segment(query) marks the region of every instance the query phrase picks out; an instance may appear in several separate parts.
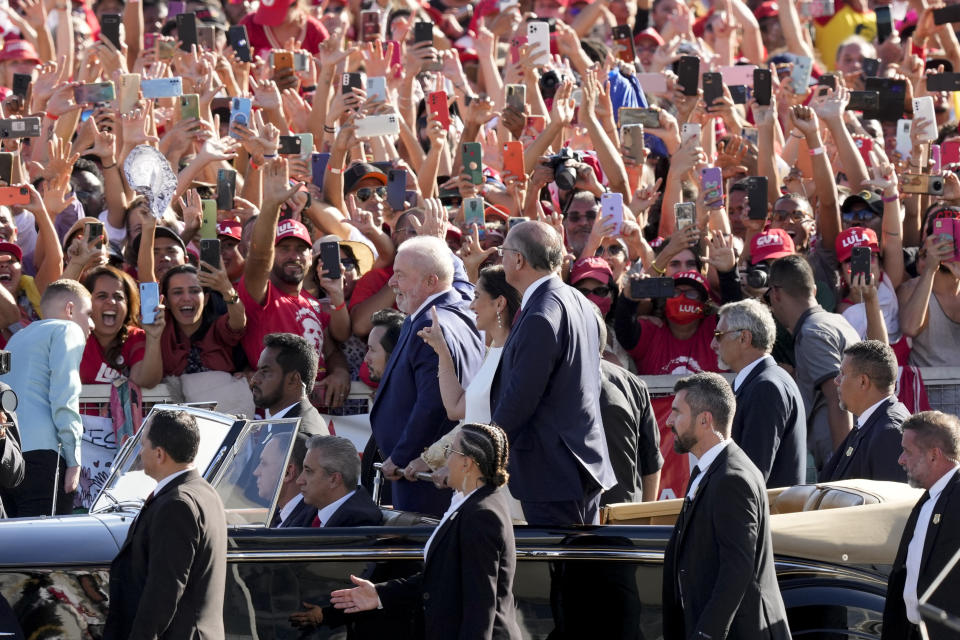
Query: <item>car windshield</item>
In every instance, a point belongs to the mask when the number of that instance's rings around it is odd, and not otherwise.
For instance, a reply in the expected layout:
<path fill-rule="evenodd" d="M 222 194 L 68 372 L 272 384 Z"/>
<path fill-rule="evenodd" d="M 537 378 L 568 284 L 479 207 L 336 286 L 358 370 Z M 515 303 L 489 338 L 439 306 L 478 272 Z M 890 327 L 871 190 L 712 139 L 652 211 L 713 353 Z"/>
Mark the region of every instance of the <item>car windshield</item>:
<path fill-rule="evenodd" d="M 273 516 L 281 487 L 281 481 L 287 466 L 299 422 L 297 418 L 293 419 L 248 422 L 223 461 L 211 483 L 218 492 L 224 505 L 227 524 L 265 526 Z"/>
<path fill-rule="evenodd" d="M 136 505 L 143 502 L 156 485 L 156 481 L 144 473 L 140 456 L 142 429 L 136 435 L 125 443 L 118 454 L 110 477 L 103 489 L 90 509 L 91 513 L 107 510 L 117 505 L 129 504 Z M 195 467 L 202 473 L 207 469 L 219 450 L 235 419 L 229 416 L 190 408 L 190 412 L 196 419 L 201 436 L 198 452 L 195 461 Z M 157 405 L 152 409 L 184 409 L 179 406 Z"/>

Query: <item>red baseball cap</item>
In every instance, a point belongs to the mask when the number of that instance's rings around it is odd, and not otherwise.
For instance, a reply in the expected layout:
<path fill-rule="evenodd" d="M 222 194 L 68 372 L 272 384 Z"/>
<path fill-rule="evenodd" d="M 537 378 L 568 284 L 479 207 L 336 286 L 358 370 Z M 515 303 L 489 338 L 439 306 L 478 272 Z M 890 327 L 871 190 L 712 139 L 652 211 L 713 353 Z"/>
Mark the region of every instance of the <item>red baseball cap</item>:
<path fill-rule="evenodd" d="M 755 236 L 751 242 L 751 264 L 756 264 L 770 259 L 774 259 L 794 254 L 795 252 L 795 246 L 790 236 L 783 229 L 770 229 Z"/>
<path fill-rule="evenodd" d="M 759 5 L 753 13 L 758 20 L 770 17 L 777 17 L 779 13 L 777 3 L 771 0 L 767 0 Z"/>
<path fill-rule="evenodd" d="M 607 284 L 614 275 L 607 261 L 601 257 L 588 257 L 577 260 L 573 265 L 570 277 L 570 283 L 574 284 L 584 279 L 591 278 Z"/>
<path fill-rule="evenodd" d="M 291 219 L 287 219 L 280 222 L 278 226 L 275 244 L 279 244 L 282 240 L 293 237 L 305 242 L 308 246 L 312 248 L 312 242 L 307 228 L 299 221 Z"/>
<path fill-rule="evenodd" d="M 260 25 L 269 26 L 277 26 L 283 23 L 286 17 L 289 7 L 294 3 L 290 0 L 260 0 L 257 10 L 254 17 L 254 22 Z"/>
<path fill-rule="evenodd" d="M 230 220 L 230 221 L 219 222 L 217 225 L 217 235 L 229 237 L 238 240 L 242 240 L 242 227 L 239 222 Z"/>
<path fill-rule="evenodd" d="M 22 250 L 17 244 L 8 242 L 0 242 L 0 253 L 10 253 L 16 258 L 17 262 L 22 262 Z"/>
<path fill-rule="evenodd" d="M 20 39 L 6 40 L 3 48 L 0 52 L 0 61 L 11 61 L 15 60 L 30 61 L 40 64 L 41 61 L 33 45 L 28 41 Z"/>
<path fill-rule="evenodd" d="M 703 275 L 696 271 L 686 271 L 676 273 L 673 277 L 677 284 L 683 281 L 697 286 L 701 289 L 705 296 L 709 297 L 710 293 L 710 287 Z"/>
<path fill-rule="evenodd" d="M 640 32 L 635 36 L 635 42 L 645 38 L 652 40 L 659 46 L 663 46 L 665 42 L 662 36 L 658 32 L 657 30 L 652 27 L 648 27 Z"/>
<path fill-rule="evenodd" d="M 851 227 L 840 233 L 836 239 L 835 246 L 838 262 L 842 263 L 850 260 L 853 247 L 869 247 L 872 252 L 879 254 L 880 248 L 876 234 L 872 229 L 864 227 Z"/>

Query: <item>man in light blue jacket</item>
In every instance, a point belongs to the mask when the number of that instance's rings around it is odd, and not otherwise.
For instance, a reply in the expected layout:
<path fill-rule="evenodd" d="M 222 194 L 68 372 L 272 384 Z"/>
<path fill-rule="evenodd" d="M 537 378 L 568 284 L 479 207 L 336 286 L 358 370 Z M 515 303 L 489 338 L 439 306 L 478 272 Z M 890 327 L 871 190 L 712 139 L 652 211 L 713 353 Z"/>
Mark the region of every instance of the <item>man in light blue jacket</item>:
<path fill-rule="evenodd" d="M 10 517 L 49 515 L 53 507 L 55 478 L 60 467 L 56 501 L 56 513 L 70 514 L 79 479 L 81 442 L 83 430 L 79 409 L 81 388 L 79 369 L 87 338 L 92 328 L 90 294 L 75 280 L 61 279 L 48 285 L 41 299 L 42 320 L 31 323 L 13 335 L 7 346 L 11 354 L 11 371 L 0 379 L 11 386 L 19 399 L 17 412 L 21 429 L 22 449 L 25 466 L 24 480 L 20 485 L 5 492 L 3 501 Z"/>

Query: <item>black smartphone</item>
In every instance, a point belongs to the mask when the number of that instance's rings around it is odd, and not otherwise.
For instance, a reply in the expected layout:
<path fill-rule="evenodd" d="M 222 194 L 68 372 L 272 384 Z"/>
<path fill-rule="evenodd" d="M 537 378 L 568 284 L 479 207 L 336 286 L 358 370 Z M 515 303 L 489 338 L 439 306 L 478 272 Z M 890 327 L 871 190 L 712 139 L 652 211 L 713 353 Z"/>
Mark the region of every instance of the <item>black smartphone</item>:
<path fill-rule="evenodd" d="M 836 76 L 830 73 L 823 73 L 818 79 L 817 85 L 826 86 L 835 91 L 837 87 L 837 83 Z"/>
<path fill-rule="evenodd" d="M 239 60 L 243 62 L 251 62 L 251 52 L 246 25 L 235 25 L 229 27 L 227 35 L 229 44 L 236 52 Z"/>
<path fill-rule="evenodd" d="M 415 43 L 428 42 L 432 44 L 434 40 L 433 35 L 433 23 L 429 22 L 416 22 L 414 26 L 414 39 Z"/>
<path fill-rule="evenodd" d="M 865 89 L 869 91 L 879 91 L 879 107 L 875 113 L 864 113 L 864 117 L 868 119 L 876 119 L 888 122 L 895 122 L 903 117 L 904 111 L 904 102 L 906 94 L 906 80 L 901 80 L 889 78 L 865 78 Z"/>
<path fill-rule="evenodd" d="M 32 76 L 29 74 L 14 73 L 12 85 L 12 93 L 20 98 L 24 103 L 26 100 L 32 80 Z"/>
<path fill-rule="evenodd" d="M 753 95 L 758 105 L 763 106 L 769 106 L 771 101 L 772 85 L 771 73 L 769 69 L 756 68 L 754 71 L 754 84 Z"/>
<path fill-rule="evenodd" d="M 405 208 L 405 198 L 407 179 L 407 171 L 404 169 L 391 169 L 388 171 L 387 192 L 387 204 L 395 211 L 403 211 Z"/>
<path fill-rule="evenodd" d="M 879 93 L 876 91 L 851 91 L 849 95 L 849 101 L 846 110 L 860 111 L 872 113 L 876 112 L 879 108 Z"/>
<path fill-rule="evenodd" d="M 299 136 L 293 135 L 281 135 L 279 138 L 279 144 L 278 153 L 281 155 L 301 155 L 302 140 Z"/>
<path fill-rule="evenodd" d="M 704 104 L 708 107 L 713 106 L 715 100 L 723 97 L 723 79 L 721 74 L 717 72 L 708 72 L 703 74 L 702 80 L 703 90 L 703 98 Z"/>
<path fill-rule="evenodd" d="M 744 85 L 731 85 L 727 87 L 729 91 L 734 104 L 741 104 L 745 105 L 748 101 L 750 96 L 750 91 L 748 86 Z"/>
<path fill-rule="evenodd" d="M 177 36 L 181 43 L 180 48 L 186 52 L 190 52 L 192 46 L 198 44 L 196 13 L 181 13 L 176 16 Z"/>
<path fill-rule="evenodd" d="M 859 274 L 865 274 L 867 277 L 866 283 L 870 285 L 869 277 L 871 274 L 871 249 L 868 247 L 853 247 L 851 255 L 851 277 L 854 278 Z"/>
<path fill-rule="evenodd" d="M 100 20 L 101 28 L 101 34 L 105 40 L 110 41 L 119 52 L 120 49 L 120 25 L 123 17 L 119 14 L 103 14 Z"/>
<path fill-rule="evenodd" d="M 768 199 L 768 180 L 766 176 L 752 176 L 747 179 L 748 218 L 752 220 L 765 220 L 767 217 Z"/>
<path fill-rule="evenodd" d="M 237 171 L 230 169 L 218 169 L 217 180 L 216 198 L 218 210 L 233 210 L 236 187 L 236 183 Z"/>
<path fill-rule="evenodd" d="M 880 66 L 880 60 L 875 58 L 863 58 L 861 65 L 864 78 L 865 77 L 878 77 Z"/>
<path fill-rule="evenodd" d="M 678 77 L 678 84 L 683 90 L 683 94 L 689 96 L 694 96 L 698 95 L 699 79 L 700 59 L 695 56 L 681 56 L 676 63 L 676 73 Z"/>
<path fill-rule="evenodd" d="M 675 297 L 675 282 L 673 278 L 667 277 L 650 278 L 632 279 L 630 282 L 631 297 L 635 299 L 670 298 Z"/>
<path fill-rule="evenodd" d="M 876 6 L 874 12 L 876 17 L 877 31 L 877 38 L 878 44 L 881 44 L 891 36 L 893 32 L 893 27 L 891 11 L 889 6 Z"/>
<path fill-rule="evenodd" d="M 347 94 L 351 92 L 353 88 L 363 89 L 363 75 L 358 72 L 348 72 L 343 74 L 342 79 L 342 93 Z"/>
<path fill-rule="evenodd" d="M 220 240 L 217 238 L 213 239 L 200 239 L 200 260 L 219 269 L 221 265 L 221 253 Z"/>
<path fill-rule="evenodd" d="M 338 279 L 342 276 L 340 258 L 340 244 L 336 241 L 331 242 L 323 242 L 320 246 L 320 257 L 323 267 L 328 272 L 324 277 L 331 279 Z"/>
<path fill-rule="evenodd" d="M 0 152 L 0 180 L 8 186 L 12 183 L 13 175 L 13 165 L 15 154 L 12 152 Z"/>
<path fill-rule="evenodd" d="M 932 10 L 933 11 L 934 24 L 939 25 L 956 22 L 960 22 L 960 5 L 955 4 Z"/>
<path fill-rule="evenodd" d="M 328 152 L 323 152 L 321 153 L 313 153 L 312 156 L 311 168 L 312 172 L 312 178 L 314 185 L 323 190 L 324 179 L 326 168 L 331 154 Z"/>
<path fill-rule="evenodd" d="M 927 90 L 931 92 L 938 91 L 960 91 L 960 73 L 939 73 L 935 74 L 930 74 L 926 76 Z"/>

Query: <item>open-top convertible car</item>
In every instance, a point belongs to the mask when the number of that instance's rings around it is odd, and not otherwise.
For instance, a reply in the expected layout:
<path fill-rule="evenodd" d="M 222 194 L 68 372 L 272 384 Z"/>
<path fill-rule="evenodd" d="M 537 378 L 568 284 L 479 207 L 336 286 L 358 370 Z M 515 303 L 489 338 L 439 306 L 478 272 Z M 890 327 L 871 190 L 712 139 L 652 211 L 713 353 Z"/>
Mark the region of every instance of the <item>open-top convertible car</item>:
<path fill-rule="evenodd" d="M 379 580 L 417 572 L 424 544 L 436 520 L 384 508 L 385 525 L 366 528 L 272 529 L 267 526 L 276 510 L 282 472 L 289 457 L 298 419 L 248 421 L 190 406 L 203 434 L 196 465 L 221 495 L 230 531 L 224 617 L 228 638 L 258 639 L 351 637 L 399 640 L 417 637 L 418 612 L 376 612 L 347 620 L 328 611 L 320 626 L 294 627 L 289 617 L 311 605 L 327 606 L 331 590 L 348 586 L 351 573 Z M 661 636 L 661 575 L 664 549 L 681 500 L 614 506 L 604 510 L 605 525 L 547 529 L 524 526 L 516 527 L 518 563 L 514 588 L 521 630 L 529 638 L 657 638 Z M 778 577 L 794 638 L 878 638 L 888 570 L 908 514 L 920 492 L 895 483 L 847 483 L 840 485 L 808 485 L 771 492 Z M 88 514 L 0 521 L 0 591 L 27 638 L 100 638 L 108 608 L 109 565 L 124 541 L 128 527 L 155 483 L 140 468 L 140 433 L 119 450 L 111 475 Z M 267 443 L 278 439 L 286 456 L 283 464 L 258 466 Z M 268 468 L 276 469 L 274 478 L 263 475 Z"/>

